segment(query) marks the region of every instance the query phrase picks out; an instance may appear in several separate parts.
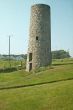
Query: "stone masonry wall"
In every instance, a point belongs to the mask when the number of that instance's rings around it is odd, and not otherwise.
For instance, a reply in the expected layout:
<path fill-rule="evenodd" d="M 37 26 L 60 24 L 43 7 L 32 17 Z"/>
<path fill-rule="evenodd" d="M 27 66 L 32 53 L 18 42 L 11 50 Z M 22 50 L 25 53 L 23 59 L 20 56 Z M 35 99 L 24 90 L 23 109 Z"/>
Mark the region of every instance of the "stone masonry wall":
<path fill-rule="evenodd" d="M 30 27 L 29 42 L 27 57 L 27 65 L 26 70 L 29 71 L 30 71 L 30 63 L 32 63 L 32 70 L 33 70 L 40 67 L 49 65 L 50 63 L 51 65 L 51 28 L 50 13 L 50 7 L 48 5 L 40 4 L 35 4 L 37 5 L 32 6 L 31 10 L 31 14 Z M 32 59 L 30 62 L 29 59 L 29 53 L 32 53 Z"/>

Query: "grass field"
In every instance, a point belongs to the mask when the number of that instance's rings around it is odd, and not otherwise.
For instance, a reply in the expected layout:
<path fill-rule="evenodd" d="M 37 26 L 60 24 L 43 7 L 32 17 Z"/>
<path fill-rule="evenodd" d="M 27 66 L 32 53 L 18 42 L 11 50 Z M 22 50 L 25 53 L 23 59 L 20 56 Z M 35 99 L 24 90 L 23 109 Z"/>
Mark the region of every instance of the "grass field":
<path fill-rule="evenodd" d="M 21 70 L 9 73 L 0 73 L 0 110 L 73 110 L 73 79 L 73 59 L 65 59 L 63 60 L 54 60 L 53 62 L 53 66 L 49 68 L 50 67 L 47 67 L 38 72 L 29 72 L 31 73 L 26 72 L 23 70 Z M 1 88 L 11 87 L 18 86 L 24 86 L 27 85 L 27 87 L 12 89 L 7 89 L 1 90 Z M 34 86 L 30 86 L 28 85 L 34 84 Z"/>
<path fill-rule="evenodd" d="M 17 66 L 22 64 L 20 63 L 25 64 L 25 59 L 24 61 L 18 60 L 10 60 L 10 64 L 9 65 L 9 60 L 5 59 L 0 59 L 0 68 L 6 68 L 10 67 L 10 65 L 11 63 L 11 67 L 17 67 Z"/>

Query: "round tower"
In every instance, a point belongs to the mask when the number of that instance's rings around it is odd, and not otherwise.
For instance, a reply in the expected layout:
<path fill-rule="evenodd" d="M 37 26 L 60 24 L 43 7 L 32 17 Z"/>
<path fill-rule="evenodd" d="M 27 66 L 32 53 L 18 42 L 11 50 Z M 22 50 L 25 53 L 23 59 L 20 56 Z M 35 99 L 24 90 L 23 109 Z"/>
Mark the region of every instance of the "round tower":
<path fill-rule="evenodd" d="M 28 71 L 36 69 L 40 67 L 43 67 L 51 64 L 51 26 L 50 11 L 50 6 L 43 4 L 35 4 L 37 5 L 33 5 L 31 8 L 31 12 L 30 27 L 29 41 L 28 50 L 27 57 L 27 61 L 26 70 Z"/>

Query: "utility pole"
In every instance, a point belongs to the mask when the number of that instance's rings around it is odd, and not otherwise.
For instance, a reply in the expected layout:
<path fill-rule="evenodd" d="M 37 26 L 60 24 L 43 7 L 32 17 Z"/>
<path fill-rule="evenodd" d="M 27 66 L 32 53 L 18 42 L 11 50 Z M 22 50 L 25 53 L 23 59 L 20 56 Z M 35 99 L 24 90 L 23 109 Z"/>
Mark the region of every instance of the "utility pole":
<path fill-rule="evenodd" d="M 9 67 L 11 67 L 10 56 L 10 37 L 12 36 L 9 36 Z"/>

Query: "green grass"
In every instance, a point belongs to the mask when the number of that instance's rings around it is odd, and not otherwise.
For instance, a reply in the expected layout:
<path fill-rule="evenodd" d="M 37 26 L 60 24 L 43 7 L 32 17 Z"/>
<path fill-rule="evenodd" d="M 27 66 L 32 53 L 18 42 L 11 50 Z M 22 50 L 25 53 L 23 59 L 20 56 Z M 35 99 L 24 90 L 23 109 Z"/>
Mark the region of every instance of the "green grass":
<path fill-rule="evenodd" d="M 73 110 L 73 103 L 72 105 L 73 99 L 73 80 L 65 80 L 67 81 L 62 81 L 53 83 L 49 83 L 41 85 L 37 85 L 32 87 L 21 88 L 6 90 L 0 90 L 0 110 Z M 36 72 L 38 73 L 30 72 L 26 72 L 23 70 L 17 71 L 10 73 L 1 73 L 0 76 L 0 88 L 5 87 L 11 87 L 19 85 L 24 85 L 35 84 L 48 82 L 61 80 L 66 79 L 73 78 L 73 59 L 65 59 L 63 60 L 55 60 L 54 59 L 52 68 L 47 67 L 47 68 L 44 69 L 44 71 Z"/>
<path fill-rule="evenodd" d="M 10 60 L 10 63 L 9 65 L 9 60 L 4 59 L 0 59 L 0 68 L 6 68 L 10 67 L 10 66 L 11 63 L 11 67 L 18 67 L 16 66 L 21 65 L 21 60 L 17 61 L 19 60 Z M 23 66 L 25 63 L 25 61 L 22 61 Z"/>
<path fill-rule="evenodd" d="M 26 88 L 17 89 L 7 90 L 0 91 L 0 110 L 73 110 L 73 80 L 69 81 L 59 82 L 58 83 L 46 84 L 41 86 L 37 86 Z"/>
<path fill-rule="evenodd" d="M 69 64 L 65 64 L 64 66 L 65 61 L 64 60 L 63 65 L 52 66 L 54 67 L 52 69 L 48 67 L 43 71 L 36 73 L 32 72 L 34 73 L 29 73 L 24 71 L 24 70 L 17 71 L 10 73 L 3 74 L 2 72 L 0 75 L 0 88 L 3 87 L 13 86 L 18 85 L 25 85 L 34 84 L 46 82 L 54 81 L 64 79 L 73 78 L 73 64 L 70 64 L 70 63 L 68 60 Z M 57 63 L 60 64 L 60 63 L 61 62 Z"/>

